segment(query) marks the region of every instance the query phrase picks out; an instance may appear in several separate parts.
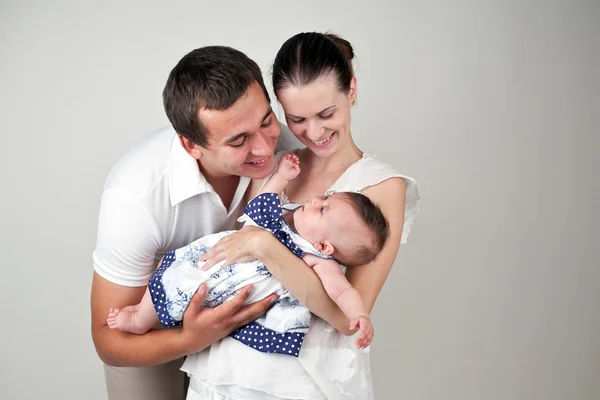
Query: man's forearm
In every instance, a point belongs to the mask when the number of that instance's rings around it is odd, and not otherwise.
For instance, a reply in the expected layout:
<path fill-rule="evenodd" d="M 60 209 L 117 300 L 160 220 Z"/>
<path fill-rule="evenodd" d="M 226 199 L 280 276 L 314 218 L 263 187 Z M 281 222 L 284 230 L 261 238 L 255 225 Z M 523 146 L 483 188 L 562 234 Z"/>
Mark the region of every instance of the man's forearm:
<path fill-rule="evenodd" d="M 306 265 L 304 261 L 300 259 L 291 252 L 275 238 L 271 236 L 272 240 L 269 241 L 269 252 L 262 252 L 256 256 L 262 260 L 267 268 L 275 278 L 279 280 L 292 294 L 297 299 L 306 306 L 312 312 L 327 321 L 339 331 L 346 335 L 353 333 L 349 328 L 349 320 L 340 309 L 327 294 L 319 278 L 313 270 Z"/>
<path fill-rule="evenodd" d="M 187 348 L 182 329 L 167 329 L 153 330 L 143 335 L 137 335 L 110 329 L 106 326 L 97 329 L 93 336 L 98 355 L 106 364 L 117 366 L 153 366 L 166 363 L 191 353 L 199 351 L 213 343 L 208 337 L 205 345 L 194 349 Z"/>

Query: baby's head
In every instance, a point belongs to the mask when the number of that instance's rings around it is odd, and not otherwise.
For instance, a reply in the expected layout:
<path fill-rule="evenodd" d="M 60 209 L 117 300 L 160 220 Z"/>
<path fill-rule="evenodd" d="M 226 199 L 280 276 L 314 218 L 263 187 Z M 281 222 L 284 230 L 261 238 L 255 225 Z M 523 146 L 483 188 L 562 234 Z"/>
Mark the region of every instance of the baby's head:
<path fill-rule="evenodd" d="M 378 206 L 371 202 L 369 198 L 359 193 L 345 192 L 339 192 L 329 196 L 318 196 L 312 199 L 295 212 L 293 217 L 295 228 L 302 237 L 312 243 L 318 251 L 324 254 L 331 255 L 344 265 L 349 266 L 366 264 L 374 260 L 385 244 L 389 235 L 389 225 Z"/>

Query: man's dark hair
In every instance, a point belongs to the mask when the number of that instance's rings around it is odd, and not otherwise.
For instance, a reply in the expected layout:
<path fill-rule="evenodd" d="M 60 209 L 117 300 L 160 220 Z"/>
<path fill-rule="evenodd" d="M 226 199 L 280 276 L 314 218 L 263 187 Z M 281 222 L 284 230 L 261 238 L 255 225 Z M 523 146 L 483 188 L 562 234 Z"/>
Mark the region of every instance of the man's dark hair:
<path fill-rule="evenodd" d="M 240 51 L 226 46 L 206 46 L 192 51 L 183 57 L 173 69 L 170 74 L 163 91 L 163 103 L 168 118 L 177 133 L 185 137 L 194 143 L 206 148 L 208 141 L 206 128 L 199 119 L 199 111 L 201 107 L 211 110 L 225 110 L 232 106 L 247 90 L 255 82 L 259 83 L 269 103 L 270 98 L 264 83 L 261 71 L 257 64 Z"/>

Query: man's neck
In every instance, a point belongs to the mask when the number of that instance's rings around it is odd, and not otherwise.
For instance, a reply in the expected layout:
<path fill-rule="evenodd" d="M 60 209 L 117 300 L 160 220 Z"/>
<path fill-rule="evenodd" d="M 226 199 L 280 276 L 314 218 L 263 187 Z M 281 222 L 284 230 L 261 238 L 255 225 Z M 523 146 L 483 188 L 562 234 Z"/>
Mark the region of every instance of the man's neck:
<path fill-rule="evenodd" d="M 240 177 L 236 175 L 220 174 L 211 173 L 211 171 L 206 168 L 198 161 L 198 165 L 201 172 L 208 183 L 209 183 L 220 198 L 226 210 L 229 210 L 240 180 Z"/>

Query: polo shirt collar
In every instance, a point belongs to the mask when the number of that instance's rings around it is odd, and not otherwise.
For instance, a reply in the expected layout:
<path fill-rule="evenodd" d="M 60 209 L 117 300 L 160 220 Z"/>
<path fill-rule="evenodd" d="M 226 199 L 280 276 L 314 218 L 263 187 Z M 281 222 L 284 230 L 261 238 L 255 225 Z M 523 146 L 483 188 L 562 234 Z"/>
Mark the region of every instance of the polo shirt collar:
<path fill-rule="evenodd" d="M 196 195 L 214 191 L 201 172 L 199 168 L 197 160 L 190 156 L 181 145 L 177 134 L 176 133 L 171 145 L 170 164 L 171 162 L 170 175 L 170 198 L 171 206 L 174 206 Z"/>
<path fill-rule="evenodd" d="M 194 196 L 205 193 L 216 193 L 212 187 L 207 181 L 200 170 L 197 160 L 190 156 L 181 145 L 177 134 L 176 133 L 171 145 L 171 154 L 170 161 L 171 165 L 170 172 L 170 198 L 171 206 L 174 206 Z M 239 203 L 243 198 L 251 179 L 247 177 L 240 177 L 240 179 L 230 207 L 231 210 L 235 209 Z"/>

